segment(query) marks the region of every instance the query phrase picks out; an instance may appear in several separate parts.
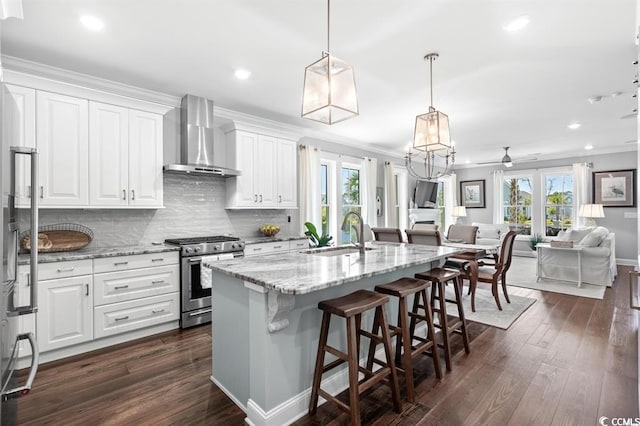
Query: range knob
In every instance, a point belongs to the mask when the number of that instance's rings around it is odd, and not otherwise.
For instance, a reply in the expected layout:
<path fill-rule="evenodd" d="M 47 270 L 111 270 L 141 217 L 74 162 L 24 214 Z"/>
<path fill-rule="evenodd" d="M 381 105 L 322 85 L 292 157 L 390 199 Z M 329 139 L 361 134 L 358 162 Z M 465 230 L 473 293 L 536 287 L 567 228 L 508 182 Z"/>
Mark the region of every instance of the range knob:
<path fill-rule="evenodd" d="M 236 249 L 237 248 L 237 244 L 233 243 L 231 247 L 232 249 Z"/>
<path fill-rule="evenodd" d="M 195 247 L 195 252 L 197 253 L 202 251 L 202 248 L 198 246 L 199 247 Z"/>
<path fill-rule="evenodd" d="M 190 254 L 188 253 L 192 253 L 193 249 L 191 247 L 187 247 L 186 249 L 185 247 L 185 253 Z"/>
<path fill-rule="evenodd" d="M 213 245 L 213 250 L 216 251 L 217 251 L 221 248 L 217 245 L 215 245 L 214 247 Z"/>

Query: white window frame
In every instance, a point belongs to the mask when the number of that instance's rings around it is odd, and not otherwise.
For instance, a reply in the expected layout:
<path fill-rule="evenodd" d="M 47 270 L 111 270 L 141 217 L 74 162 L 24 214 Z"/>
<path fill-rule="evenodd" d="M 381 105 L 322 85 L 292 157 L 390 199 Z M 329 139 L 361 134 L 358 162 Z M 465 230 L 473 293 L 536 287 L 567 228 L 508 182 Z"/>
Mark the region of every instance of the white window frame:
<path fill-rule="evenodd" d="M 408 229 L 408 219 L 409 211 L 408 213 L 409 201 L 409 190 L 408 173 L 405 167 L 394 165 L 393 168 L 393 177 L 397 180 L 396 207 L 398 210 L 398 222 L 396 226 L 401 230 Z"/>
<path fill-rule="evenodd" d="M 554 176 L 572 176 L 572 182 L 576 179 L 573 175 L 573 171 L 571 167 L 565 167 L 563 168 L 541 169 L 541 189 L 542 187 L 541 200 L 542 209 L 541 211 L 543 215 L 542 220 L 542 230 L 540 233 L 543 237 L 547 237 L 546 232 L 546 209 L 547 205 L 546 200 L 547 189 L 546 182 L 547 177 Z M 573 197 L 575 199 L 575 181 L 571 189 Z M 569 206 L 572 208 L 572 212 L 575 207 L 572 199 L 572 203 L 565 206 Z M 574 214 L 572 214 L 571 217 L 573 221 Z"/>

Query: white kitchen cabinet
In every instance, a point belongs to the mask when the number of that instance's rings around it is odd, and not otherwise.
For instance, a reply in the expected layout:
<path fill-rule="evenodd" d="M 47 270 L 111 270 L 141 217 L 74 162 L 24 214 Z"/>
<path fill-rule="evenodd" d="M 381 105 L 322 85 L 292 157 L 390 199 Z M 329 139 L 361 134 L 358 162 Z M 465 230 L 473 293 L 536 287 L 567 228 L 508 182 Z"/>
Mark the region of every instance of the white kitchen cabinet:
<path fill-rule="evenodd" d="M 296 146 L 295 142 L 274 137 L 240 130 L 235 130 L 228 135 L 227 144 L 227 166 L 240 170 L 241 175 L 227 179 L 227 209 L 266 209 L 293 208 L 297 207 L 297 189 Z"/>
<path fill-rule="evenodd" d="M 154 114 L 96 102 L 90 102 L 89 142 L 90 172 L 90 203 L 92 207 L 124 207 L 128 206 L 145 207 L 163 207 L 162 162 L 162 116 Z"/>
<path fill-rule="evenodd" d="M 40 182 L 39 186 L 40 206 L 47 207 L 87 206 L 89 201 L 88 192 L 88 165 L 89 161 L 88 152 L 88 100 L 42 91 L 37 91 L 36 98 L 37 117 L 36 124 L 36 146 L 40 152 L 39 171 Z"/>
<path fill-rule="evenodd" d="M 91 275 L 79 276 L 38 282 L 38 304 L 39 308 L 37 316 L 37 338 L 40 351 L 45 352 L 93 340 L 93 280 Z"/>
<path fill-rule="evenodd" d="M 251 244 L 246 244 L 244 252 L 245 257 L 270 254 L 284 252 L 289 252 L 289 242 L 285 241 L 276 241 L 274 242 L 270 242 Z"/>
<path fill-rule="evenodd" d="M 36 106 L 36 90 L 29 88 L 4 84 L 4 98 L 2 123 L 3 133 L 2 137 L 7 140 L 10 146 L 28 147 L 35 148 L 36 144 L 35 110 Z M 16 207 L 30 206 L 30 163 L 25 155 L 17 155 L 16 160 Z"/>

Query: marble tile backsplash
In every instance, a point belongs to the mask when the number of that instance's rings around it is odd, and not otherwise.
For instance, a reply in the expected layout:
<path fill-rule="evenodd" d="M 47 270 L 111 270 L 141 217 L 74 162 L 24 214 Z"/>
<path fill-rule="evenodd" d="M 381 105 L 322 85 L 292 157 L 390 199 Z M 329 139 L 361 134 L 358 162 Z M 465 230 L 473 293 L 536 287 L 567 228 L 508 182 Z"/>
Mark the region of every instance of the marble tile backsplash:
<path fill-rule="evenodd" d="M 226 179 L 220 177 L 171 174 L 164 174 L 164 209 L 40 209 L 40 226 L 58 223 L 76 223 L 89 227 L 95 233 L 91 248 L 135 245 L 162 242 L 165 238 L 231 234 L 246 238 L 260 236 L 258 229 L 265 224 L 274 224 L 280 226 L 282 235 L 291 235 L 297 231 L 294 227 L 295 222 L 287 223 L 287 217 L 292 213 L 287 210 L 225 210 Z M 28 219 L 25 214 L 20 216 L 22 229 L 28 228 Z"/>

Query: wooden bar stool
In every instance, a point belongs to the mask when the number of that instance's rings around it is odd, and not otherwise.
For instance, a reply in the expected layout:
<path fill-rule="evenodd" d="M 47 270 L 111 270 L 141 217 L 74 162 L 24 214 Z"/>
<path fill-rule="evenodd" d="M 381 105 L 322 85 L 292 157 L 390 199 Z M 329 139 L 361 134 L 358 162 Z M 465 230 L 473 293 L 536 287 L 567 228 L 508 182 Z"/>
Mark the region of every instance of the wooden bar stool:
<path fill-rule="evenodd" d="M 384 306 L 389 300 L 388 296 L 366 290 L 359 290 L 345 296 L 320 302 L 317 307 L 323 311 L 323 315 L 314 374 L 309 411 L 311 415 L 316 413 L 319 396 L 335 403 L 340 408 L 351 415 L 351 425 L 360 425 L 359 394 L 370 388 L 376 383 L 390 377 L 386 381 L 391 387 L 392 397 L 395 411 L 400 413 L 402 409 L 399 393 L 397 375 L 391 350 L 390 335 Z M 349 381 L 349 406 L 320 388 L 322 374 L 346 362 L 348 363 Z M 368 337 L 373 342 L 384 344 L 387 362 L 378 371 L 374 372 L 359 365 L 360 336 Z M 331 314 L 346 318 L 347 338 L 347 354 L 327 345 Z M 374 332 L 370 333 L 360 328 L 362 313 L 375 308 L 373 329 L 381 331 L 381 336 Z M 325 365 L 324 360 L 326 351 L 339 358 Z M 363 373 L 366 378 L 359 384 L 358 377 L 359 372 Z"/>
<path fill-rule="evenodd" d="M 450 341 L 450 335 L 455 333 L 462 335 L 463 343 L 466 354 L 470 353 L 466 324 L 462 302 L 462 281 L 460 272 L 441 268 L 435 268 L 425 272 L 416 274 L 414 278 L 427 280 L 433 283 L 430 302 L 433 312 L 439 314 L 439 323 L 433 326 L 442 331 L 442 343 L 437 345 L 444 349 L 446 370 L 451 372 L 452 368 Z M 456 304 L 458 312 L 458 320 L 450 325 L 448 321 L 446 307 L 447 302 Z M 445 284 L 450 281 L 453 283 L 455 299 L 446 299 L 445 292 Z M 437 309 L 435 306 L 435 299 L 439 301 Z"/>
<path fill-rule="evenodd" d="M 431 357 L 433 361 L 436 377 L 440 379 L 442 375 L 435 336 L 433 317 L 426 290 L 432 284 L 427 281 L 406 277 L 387 284 L 379 285 L 374 288 L 377 292 L 398 298 L 398 319 L 397 326 L 389 325 L 391 338 L 396 336 L 396 352 L 395 361 L 398 365 L 402 360 L 402 368 L 397 367 L 405 376 L 407 388 L 407 399 L 410 403 L 415 401 L 413 374 L 413 358 L 423 353 Z M 415 335 L 415 329 L 417 324 L 424 321 L 427 325 L 426 339 Z M 383 364 L 374 357 L 375 353 L 375 345 L 371 344 L 369 351 L 367 368 L 371 370 L 374 362 Z M 406 297 L 414 295 L 413 311 L 408 312 Z M 415 339 L 420 342 L 417 346 L 412 345 Z M 424 310 L 424 314 L 419 313 L 420 308 Z M 378 330 L 374 328 L 373 333 L 377 333 Z"/>

